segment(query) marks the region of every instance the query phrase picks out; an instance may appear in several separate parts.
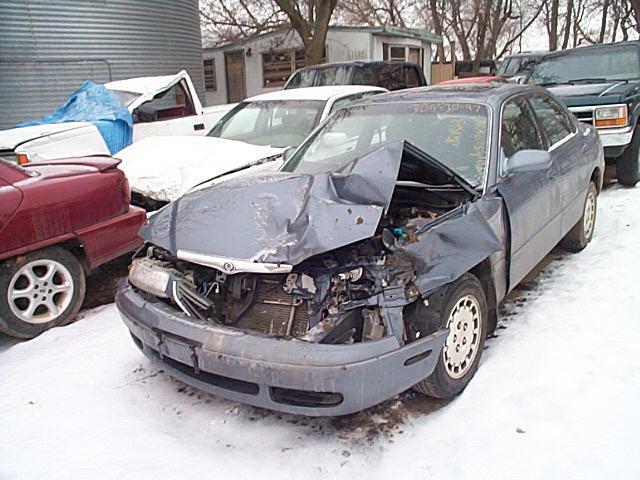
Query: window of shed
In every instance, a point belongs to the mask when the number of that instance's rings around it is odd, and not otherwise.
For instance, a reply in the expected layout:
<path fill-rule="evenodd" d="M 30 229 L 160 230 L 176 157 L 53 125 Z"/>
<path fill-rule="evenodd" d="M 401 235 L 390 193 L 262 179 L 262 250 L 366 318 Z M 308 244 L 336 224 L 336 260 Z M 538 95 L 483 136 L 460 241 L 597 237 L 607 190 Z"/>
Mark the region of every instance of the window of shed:
<path fill-rule="evenodd" d="M 215 59 L 207 59 L 203 61 L 204 68 L 205 90 L 208 91 L 216 91 L 217 89 L 216 78 Z"/>
<path fill-rule="evenodd" d="M 287 52 L 267 53 L 262 54 L 263 78 L 263 87 L 282 87 L 292 72 L 292 57 L 291 52 Z"/>
<path fill-rule="evenodd" d="M 389 49 L 389 60 L 394 61 L 405 61 L 406 59 L 405 46 L 399 47 L 390 46 Z"/>

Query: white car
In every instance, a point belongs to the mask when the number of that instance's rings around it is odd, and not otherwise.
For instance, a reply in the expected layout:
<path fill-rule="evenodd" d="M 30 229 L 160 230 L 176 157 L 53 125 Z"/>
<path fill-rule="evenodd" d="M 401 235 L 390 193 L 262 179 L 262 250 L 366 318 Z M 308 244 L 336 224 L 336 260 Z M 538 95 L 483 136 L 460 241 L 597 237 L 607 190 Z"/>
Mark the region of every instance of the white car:
<path fill-rule="evenodd" d="M 234 104 L 203 108 L 189 74 L 184 70 L 174 75 L 134 78 L 106 83 L 105 87 L 113 92 L 133 115 L 133 142 L 154 135 L 183 135 L 203 136 Z M 67 122 L 23 127 L 0 131 L 0 157 L 20 163 L 34 162 L 74 156 L 82 156 L 102 154 L 109 155 L 109 150 L 97 128 L 89 122 Z"/>
<path fill-rule="evenodd" d="M 159 136 L 147 138 L 124 149 L 115 156 L 123 161 L 119 166 L 125 173 L 131 186 L 135 203 L 149 209 L 154 209 L 181 196 L 194 187 L 224 174 L 261 164 L 260 168 L 276 169 L 281 164 L 281 153 L 288 147 L 296 147 L 323 121 L 332 113 L 354 101 L 388 91 L 384 88 L 369 86 L 323 86 L 277 91 L 252 97 L 238 104 L 229 112 L 203 137 L 165 137 Z"/>

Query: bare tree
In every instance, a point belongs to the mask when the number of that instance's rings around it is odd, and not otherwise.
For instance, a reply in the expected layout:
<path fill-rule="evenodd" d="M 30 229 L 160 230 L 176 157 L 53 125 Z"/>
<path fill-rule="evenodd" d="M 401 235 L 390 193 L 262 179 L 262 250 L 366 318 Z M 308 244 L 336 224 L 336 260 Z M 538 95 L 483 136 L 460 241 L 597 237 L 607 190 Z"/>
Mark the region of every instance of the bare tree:
<path fill-rule="evenodd" d="M 417 16 L 416 13 L 416 8 L 419 3 L 415 0 L 341 0 L 337 8 L 338 18 L 348 24 L 375 26 L 385 26 L 390 25 L 402 27 L 407 27 L 411 25 Z"/>
<path fill-rule="evenodd" d="M 206 0 L 201 3 L 200 13 L 206 29 L 213 35 L 218 43 L 250 38 L 257 35 L 290 26 L 297 32 L 304 46 L 306 66 L 316 64 L 322 61 L 328 28 L 332 15 L 336 7 L 337 0 L 249 0 Z"/>
<path fill-rule="evenodd" d="M 323 57 L 324 49 L 330 20 L 337 4 L 337 0 L 303 0 L 299 1 L 293 0 L 275 0 L 280 9 L 287 15 L 292 26 L 301 38 L 305 49 L 305 65 L 314 65 L 320 63 Z"/>

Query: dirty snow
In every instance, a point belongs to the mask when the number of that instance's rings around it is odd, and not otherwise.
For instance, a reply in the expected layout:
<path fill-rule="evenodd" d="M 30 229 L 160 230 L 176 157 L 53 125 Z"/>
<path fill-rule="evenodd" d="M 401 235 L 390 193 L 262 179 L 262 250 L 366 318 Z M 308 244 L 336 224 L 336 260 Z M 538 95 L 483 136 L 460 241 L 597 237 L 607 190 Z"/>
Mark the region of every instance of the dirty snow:
<path fill-rule="evenodd" d="M 540 274 L 528 281 L 504 307 L 497 337 L 488 341 L 481 368 L 465 392 L 452 402 L 426 400 L 410 392 L 360 414 L 336 419 L 316 419 L 278 414 L 218 399 L 182 385 L 148 362 L 135 348 L 113 305 L 90 310 L 75 324 L 51 331 L 34 340 L 20 343 L 0 336 L 0 479 L 89 479 L 332 478 L 420 478 L 424 479 L 541 478 L 640 478 L 640 355 L 636 354 L 640 338 L 638 250 L 640 246 L 640 188 L 630 190 L 613 187 L 601 194 L 596 237 L 584 252 L 571 256 L 558 249 L 549 256 Z"/>

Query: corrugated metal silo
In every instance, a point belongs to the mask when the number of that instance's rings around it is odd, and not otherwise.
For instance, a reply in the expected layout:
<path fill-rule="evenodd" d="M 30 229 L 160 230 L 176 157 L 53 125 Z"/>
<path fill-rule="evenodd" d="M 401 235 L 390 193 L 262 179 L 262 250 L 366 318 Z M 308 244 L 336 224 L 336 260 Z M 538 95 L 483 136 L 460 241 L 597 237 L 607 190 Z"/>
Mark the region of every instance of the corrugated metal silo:
<path fill-rule="evenodd" d="M 133 77 L 171 74 L 183 69 L 188 70 L 202 99 L 204 89 L 204 82 L 198 0 L 0 0 L 0 129 L 10 127 L 20 121 L 36 118 L 49 113 L 87 79 L 100 83 Z"/>

